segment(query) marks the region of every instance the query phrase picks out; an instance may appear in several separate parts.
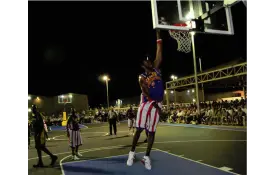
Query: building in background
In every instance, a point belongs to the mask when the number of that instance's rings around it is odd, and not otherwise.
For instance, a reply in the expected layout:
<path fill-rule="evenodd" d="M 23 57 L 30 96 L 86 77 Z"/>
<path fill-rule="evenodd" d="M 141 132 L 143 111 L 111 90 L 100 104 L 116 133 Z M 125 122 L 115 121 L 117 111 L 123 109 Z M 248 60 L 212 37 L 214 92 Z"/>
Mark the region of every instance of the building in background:
<path fill-rule="evenodd" d="M 60 94 L 62 95 L 48 97 L 44 96 L 38 96 L 29 94 L 28 97 L 28 111 L 31 112 L 31 107 L 34 103 L 37 106 L 40 112 L 44 112 L 47 115 L 51 115 L 54 113 L 59 113 L 64 111 L 64 108 L 68 113 L 72 107 L 76 109 L 78 112 L 82 112 L 84 110 L 88 110 L 89 106 L 88 103 L 88 99 L 87 95 L 79 94 L 69 93 L 67 94 Z"/>

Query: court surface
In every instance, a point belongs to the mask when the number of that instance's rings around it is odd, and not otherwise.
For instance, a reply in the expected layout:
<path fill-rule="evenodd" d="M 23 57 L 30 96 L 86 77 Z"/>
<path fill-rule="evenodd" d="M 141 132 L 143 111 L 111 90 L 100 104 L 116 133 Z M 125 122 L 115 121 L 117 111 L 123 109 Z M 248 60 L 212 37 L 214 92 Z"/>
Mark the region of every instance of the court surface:
<path fill-rule="evenodd" d="M 59 157 L 58 161 L 54 167 L 48 167 L 35 169 L 31 166 L 37 163 L 37 156 L 33 140 L 28 155 L 28 170 L 29 174 L 42 175 L 42 174 L 59 175 L 63 174 L 68 175 L 80 175 L 125 174 L 130 174 L 134 175 L 143 174 L 153 174 L 164 175 L 168 174 L 179 175 L 213 175 L 246 174 L 246 129 L 238 127 L 224 127 L 196 125 L 179 125 L 159 124 L 157 130 L 154 148 L 151 154 L 152 170 L 148 171 L 140 161 L 146 149 L 147 144 L 142 142 L 145 140 L 145 133 L 142 133 L 139 143 L 136 150 L 136 161 L 132 167 L 128 167 L 126 163 L 133 136 L 128 136 L 128 129 L 126 123 L 121 123 L 118 127 L 118 132 L 117 136 L 103 136 L 108 132 L 108 128 L 107 124 L 101 124 L 87 125 L 82 130 L 83 144 L 80 148 L 80 152 L 83 156 L 80 161 L 71 161 L 71 152 L 64 130 L 57 130 L 49 133 L 50 140 L 47 143 L 47 148 Z M 43 161 L 45 166 L 50 164 L 50 158 L 43 153 Z"/>

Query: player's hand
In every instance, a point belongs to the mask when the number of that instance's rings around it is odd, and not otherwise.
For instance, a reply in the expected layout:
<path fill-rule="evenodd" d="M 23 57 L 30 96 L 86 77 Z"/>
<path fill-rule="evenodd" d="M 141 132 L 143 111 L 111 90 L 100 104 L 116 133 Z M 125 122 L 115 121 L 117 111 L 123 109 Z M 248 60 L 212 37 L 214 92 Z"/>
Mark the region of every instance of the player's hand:
<path fill-rule="evenodd" d="M 156 109 L 160 109 L 160 108 L 156 102 L 154 101 L 152 104 Z"/>

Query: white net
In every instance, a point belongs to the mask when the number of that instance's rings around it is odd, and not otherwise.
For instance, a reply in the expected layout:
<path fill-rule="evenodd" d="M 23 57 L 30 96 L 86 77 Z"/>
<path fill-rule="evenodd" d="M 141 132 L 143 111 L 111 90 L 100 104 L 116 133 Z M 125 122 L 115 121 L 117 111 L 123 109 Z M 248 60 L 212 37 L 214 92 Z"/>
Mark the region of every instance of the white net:
<path fill-rule="evenodd" d="M 189 53 L 191 50 L 191 38 L 188 31 L 181 31 L 169 30 L 169 32 L 170 36 L 174 38 L 176 41 L 177 39 L 178 46 L 177 50 L 181 52 Z"/>

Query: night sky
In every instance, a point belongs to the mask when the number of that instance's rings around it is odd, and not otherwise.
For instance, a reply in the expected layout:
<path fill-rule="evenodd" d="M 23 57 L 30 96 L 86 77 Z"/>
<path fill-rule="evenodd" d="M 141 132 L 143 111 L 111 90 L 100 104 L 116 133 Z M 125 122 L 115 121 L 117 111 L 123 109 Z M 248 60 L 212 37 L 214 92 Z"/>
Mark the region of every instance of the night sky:
<path fill-rule="evenodd" d="M 141 62 L 149 54 L 151 58 L 155 58 L 156 42 L 156 36 L 152 26 L 151 5 L 149 1 L 147 2 L 29 2 L 29 44 L 29 81 L 29 94 L 42 95 L 48 96 L 71 92 L 85 94 L 89 95 L 89 103 L 93 106 L 102 103 L 106 103 L 106 90 L 104 82 L 100 81 L 99 76 L 106 73 L 110 76 L 109 89 L 110 101 L 115 99 L 136 96 L 141 93 L 138 83 L 138 75 L 143 72 L 140 66 Z M 235 36 L 212 35 L 206 34 L 196 34 L 195 40 L 197 57 L 201 57 L 203 69 L 207 69 L 238 58 L 242 58 L 246 61 L 246 7 L 241 3 L 239 3 L 232 8 Z M 194 72 L 192 54 L 186 54 L 177 52 L 177 44 L 175 40 L 169 37 L 168 31 L 163 31 L 163 62 L 161 68 L 164 81 L 168 81 L 171 74 L 175 74 L 179 77 L 192 74 Z"/>

